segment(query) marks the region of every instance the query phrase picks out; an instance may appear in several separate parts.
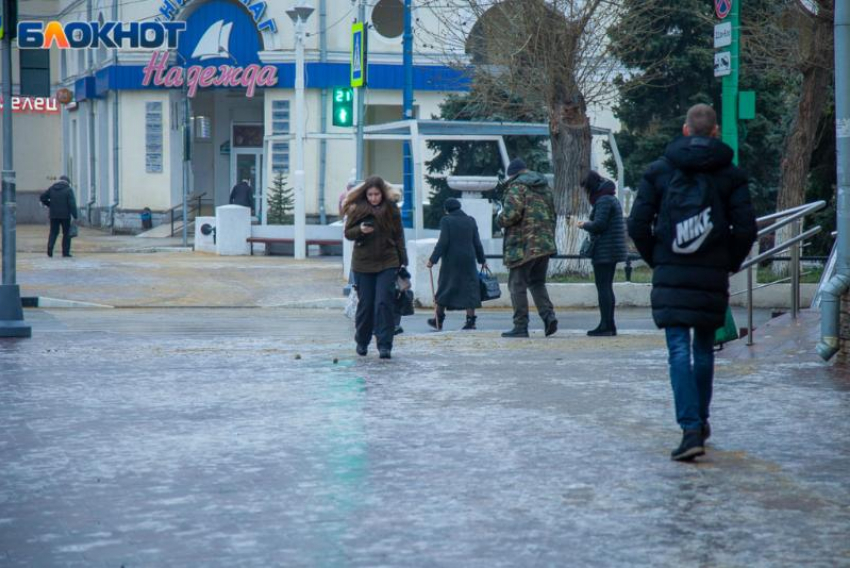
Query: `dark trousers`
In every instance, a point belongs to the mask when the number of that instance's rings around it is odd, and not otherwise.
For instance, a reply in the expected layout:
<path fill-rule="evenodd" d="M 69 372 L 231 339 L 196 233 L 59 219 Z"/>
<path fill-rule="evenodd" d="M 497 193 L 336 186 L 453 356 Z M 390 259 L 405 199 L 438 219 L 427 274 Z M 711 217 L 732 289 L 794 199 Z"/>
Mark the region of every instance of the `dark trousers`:
<path fill-rule="evenodd" d="M 614 318 L 615 306 L 616 301 L 613 289 L 613 282 L 616 270 L 616 264 L 610 263 L 593 264 L 594 278 L 598 296 L 598 303 L 601 317 L 599 329 L 604 330 L 616 330 Z"/>
<path fill-rule="evenodd" d="M 392 349 L 395 324 L 395 312 L 394 308 L 395 282 L 397 268 L 391 268 L 378 273 L 368 273 L 354 272 L 354 278 L 359 300 L 355 320 L 355 339 L 358 345 L 366 346 L 370 344 L 373 335 L 376 335 L 378 349 Z"/>
<path fill-rule="evenodd" d="M 546 322 L 555 317 L 554 309 L 546 288 L 546 279 L 549 261 L 549 257 L 541 257 L 510 269 L 508 284 L 511 296 L 511 300 L 514 311 L 513 319 L 515 327 L 527 328 L 529 320 L 529 308 L 527 291 L 530 291 L 540 317 Z"/>
<path fill-rule="evenodd" d="M 683 430 L 699 430 L 708 421 L 713 389 L 714 361 L 714 353 L 713 349 L 715 328 L 693 328 L 693 338 L 689 327 L 669 327 L 665 329 L 668 352 L 669 369 L 675 404 L 677 422 Z"/>
<path fill-rule="evenodd" d="M 54 247 L 58 236 L 60 227 L 62 228 L 62 253 L 64 257 L 70 254 L 71 239 L 69 235 L 71 219 L 69 218 L 62 219 L 56 218 L 50 218 L 50 229 L 47 250 L 48 255 L 52 256 Z"/>

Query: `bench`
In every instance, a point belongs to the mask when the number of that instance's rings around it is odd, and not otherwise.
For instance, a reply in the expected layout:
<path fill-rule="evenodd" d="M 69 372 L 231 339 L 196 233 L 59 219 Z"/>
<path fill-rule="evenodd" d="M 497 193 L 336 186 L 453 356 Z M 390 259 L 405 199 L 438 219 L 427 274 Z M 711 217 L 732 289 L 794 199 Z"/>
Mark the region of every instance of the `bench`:
<path fill-rule="evenodd" d="M 280 238 L 258 237 L 250 237 L 246 239 L 250 246 L 250 250 L 252 257 L 254 254 L 254 250 L 253 245 L 257 243 L 267 244 L 294 244 L 294 238 Z M 310 245 L 327 246 L 342 246 L 342 240 L 324 239 L 307 239 L 305 244 L 309 247 Z M 307 252 L 309 253 L 309 248 Z"/>

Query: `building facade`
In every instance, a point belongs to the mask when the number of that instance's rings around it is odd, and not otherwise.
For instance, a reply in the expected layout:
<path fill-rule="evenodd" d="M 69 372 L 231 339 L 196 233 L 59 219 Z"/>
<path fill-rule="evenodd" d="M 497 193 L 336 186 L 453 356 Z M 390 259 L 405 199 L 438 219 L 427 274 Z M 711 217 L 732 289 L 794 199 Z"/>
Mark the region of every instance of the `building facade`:
<path fill-rule="evenodd" d="M 156 222 L 168 218 L 170 209 L 181 205 L 184 180 L 189 193 L 217 206 L 228 203 L 230 190 L 237 181 L 247 180 L 254 190 L 258 214 L 264 193 L 278 174 L 289 175 L 292 141 L 267 142 L 267 136 L 294 132 L 295 24 L 286 14 L 290 2 L 253 0 L 85 0 L 55 3 L 56 12 L 36 15 L 64 22 L 186 22 L 176 49 L 50 49 L 59 66 L 57 85 L 72 89 L 76 101 L 61 113 L 61 167 L 70 175 L 87 219 L 94 225 L 110 226 L 119 231 L 140 229 L 140 212 L 150 208 Z M 355 168 L 354 128 L 332 126 L 332 89 L 350 85 L 350 29 L 358 8 L 348 0 L 320 0 L 305 29 L 306 132 L 334 137 L 309 136 L 305 148 L 307 217 L 332 221 L 337 215 L 337 202 Z M 402 1 L 378 0 L 367 7 L 369 60 L 366 105 L 366 124 L 396 120 L 402 117 Z M 465 89 L 465 79 L 457 70 L 434 62 L 438 56 L 417 46 L 414 58 L 415 112 L 419 116 L 439 115 L 438 105 L 448 93 Z M 402 146 L 400 142 L 370 141 L 365 146 L 365 170 L 400 184 L 402 180 Z M 188 95 L 190 138 L 184 141 L 184 99 Z M 188 145 L 190 162 L 184 170 L 184 147 Z M 177 76 L 181 73 L 188 79 L 182 87 Z M 418 13 L 420 20 L 428 20 L 428 13 Z"/>

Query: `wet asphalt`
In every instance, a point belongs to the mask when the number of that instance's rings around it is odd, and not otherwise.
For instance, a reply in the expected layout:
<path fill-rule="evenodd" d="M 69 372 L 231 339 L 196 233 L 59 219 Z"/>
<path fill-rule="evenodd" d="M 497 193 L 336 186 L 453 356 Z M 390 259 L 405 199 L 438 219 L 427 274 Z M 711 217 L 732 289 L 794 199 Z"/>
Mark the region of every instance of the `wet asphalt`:
<path fill-rule="evenodd" d="M 754 359 L 719 358 L 708 455 L 695 464 L 672 463 L 668 454 L 678 441 L 666 368 L 663 336 L 654 329 L 645 310 L 621 310 L 618 338 L 592 339 L 583 334 L 597 323 L 593 311 L 561 313 L 561 333 L 544 339 L 538 322 L 529 340 L 502 340 L 497 333 L 511 325 L 507 312 L 484 312 L 477 332 L 427 333 L 426 312 L 404 320 L 391 362 L 353 355 L 352 325 L 336 311 L 255 309 L 27 310 L 32 340 L 0 340 L 0 566 L 850 566 L 850 377 L 811 358 L 785 353 Z M 447 329 L 462 326 L 462 315 L 450 313 Z"/>

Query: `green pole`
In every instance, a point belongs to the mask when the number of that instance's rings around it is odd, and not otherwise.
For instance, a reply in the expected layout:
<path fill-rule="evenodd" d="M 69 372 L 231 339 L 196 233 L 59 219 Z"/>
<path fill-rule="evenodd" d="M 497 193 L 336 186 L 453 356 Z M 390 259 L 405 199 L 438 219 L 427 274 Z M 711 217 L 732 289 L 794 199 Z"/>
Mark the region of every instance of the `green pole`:
<path fill-rule="evenodd" d="M 721 135 L 722 141 L 730 146 L 734 152 L 734 163 L 738 165 L 738 103 L 739 81 L 740 33 L 740 5 L 742 0 L 732 0 L 732 10 L 728 17 L 732 25 L 732 43 L 730 47 L 731 57 L 731 74 L 722 78 L 722 116 Z"/>

